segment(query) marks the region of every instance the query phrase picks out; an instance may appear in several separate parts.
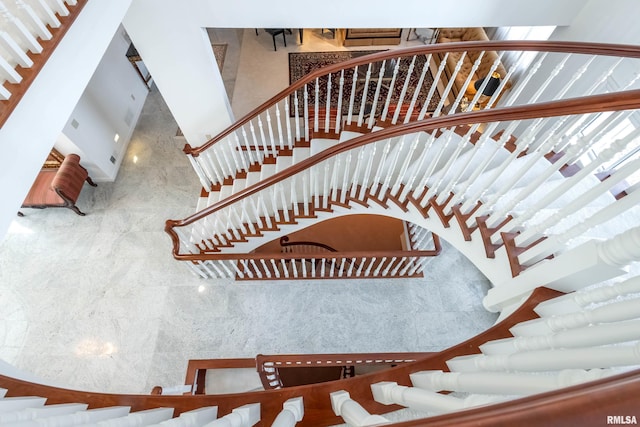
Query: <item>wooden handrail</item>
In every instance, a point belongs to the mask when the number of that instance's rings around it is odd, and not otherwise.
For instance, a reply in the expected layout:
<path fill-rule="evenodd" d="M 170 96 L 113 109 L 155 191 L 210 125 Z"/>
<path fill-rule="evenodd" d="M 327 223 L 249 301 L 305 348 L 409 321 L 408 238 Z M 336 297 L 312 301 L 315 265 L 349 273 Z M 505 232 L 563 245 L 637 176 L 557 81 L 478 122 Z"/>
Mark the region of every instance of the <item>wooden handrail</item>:
<path fill-rule="evenodd" d="M 199 147 L 192 147 L 187 143 L 182 151 L 195 157 L 250 121 L 254 117 L 266 110 L 317 78 L 328 74 L 378 61 L 421 54 L 425 55 L 439 53 L 482 50 L 525 51 L 537 51 L 571 53 L 636 58 L 640 58 L 640 47 L 632 45 L 555 41 L 476 41 L 472 42 L 459 42 L 427 45 L 416 47 L 390 50 L 360 57 L 328 66 L 311 72 L 265 102 L 250 112 L 241 119 L 216 136 Z"/>
<path fill-rule="evenodd" d="M 5 83 L 6 87 L 12 95 L 9 99 L 0 101 L 0 128 L 4 125 L 13 111 L 19 103 L 51 55 L 88 1 L 89 0 L 78 0 L 75 5 L 65 5 L 70 13 L 66 16 L 56 15 L 61 24 L 58 28 L 48 28 L 52 35 L 51 40 L 38 40 L 42 48 L 42 52 L 38 54 L 27 52 L 27 56 L 33 61 L 33 65 L 28 68 L 24 68 L 18 64 L 16 71 L 21 75 L 22 81 L 18 83 Z"/>
<path fill-rule="evenodd" d="M 439 255 L 440 249 L 435 250 L 421 250 L 369 251 L 371 250 L 341 252 L 321 253 L 297 253 L 293 252 L 283 253 L 235 253 L 205 252 L 206 255 L 188 254 L 181 254 L 175 258 L 184 261 L 199 261 L 212 259 L 209 255 L 215 255 L 215 260 L 248 260 L 271 259 L 277 260 L 281 259 L 288 260 L 295 260 L 303 258 L 327 259 L 338 258 L 367 258 L 376 257 L 376 258 L 400 256 L 405 257 L 427 257 Z"/>
<path fill-rule="evenodd" d="M 157 407 L 175 407 L 174 417 L 183 412 L 206 406 L 218 405 L 218 416 L 223 416 L 231 412 L 234 408 L 251 403 L 261 403 L 261 418 L 258 426 L 268 426 L 282 409 L 282 403 L 288 399 L 302 396 L 305 403 L 305 416 L 298 426 L 326 426 L 342 423 L 341 419 L 334 415 L 330 405 L 329 393 L 340 390 L 347 391 L 371 413 L 382 413 L 401 408 L 397 406 L 386 406 L 371 400 L 370 384 L 382 381 L 394 381 L 404 385 L 410 385 L 409 374 L 422 370 L 439 369 L 447 370 L 446 361 L 457 356 L 479 353 L 479 346 L 489 341 L 513 336 L 508 330 L 515 324 L 538 317 L 533 308 L 543 301 L 562 295 L 561 292 L 542 287 L 536 289 L 524 304 L 502 321 L 485 331 L 466 341 L 442 351 L 396 367 L 347 379 L 318 384 L 292 387 L 284 389 L 221 395 L 143 395 L 96 393 L 59 388 L 38 384 L 0 375 L 0 387 L 7 389 L 7 397 L 32 395 L 46 397 L 48 404 L 79 402 L 87 403 L 90 409 L 111 406 L 130 406 L 132 412 Z M 600 389 L 608 393 L 602 395 L 598 402 L 613 402 L 619 398 L 608 386 L 610 379 L 597 382 L 602 386 L 591 390 L 600 396 Z M 629 381 L 637 382 L 635 390 L 640 386 L 640 372 L 628 374 Z M 562 403 L 562 395 L 558 394 L 557 400 Z"/>
<path fill-rule="evenodd" d="M 450 127 L 475 123 L 498 122 L 601 112 L 640 108 L 640 89 L 602 94 L 520 106 L 502 107 L 442 116 L 393 126 L 362 135 L 331 147 L 224 199 L 182 220 L 166 220 L 165 230 L 171 237 L 173 244 L 173 255 L 175 259 L 188 259 L 179 254 L 180 241 L 173 228 L 188 225 L 220 210 L 239 202 L 244 199 L 343 152 L 385 139 L 420 132 L 426 132 L 446 127 Z"/>

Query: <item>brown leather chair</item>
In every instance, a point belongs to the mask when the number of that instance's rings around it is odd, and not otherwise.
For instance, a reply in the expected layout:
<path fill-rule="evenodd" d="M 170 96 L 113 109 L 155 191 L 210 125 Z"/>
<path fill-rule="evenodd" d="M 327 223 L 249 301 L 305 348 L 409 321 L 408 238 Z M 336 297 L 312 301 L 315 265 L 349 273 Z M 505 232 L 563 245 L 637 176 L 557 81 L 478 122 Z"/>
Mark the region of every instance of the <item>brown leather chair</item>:
<path fill-rule="evenodd" d="M 46 168 L 41 170 L 24 201 L 22 205 L 23 208 L 33 208 L 42 209 L 50 207 L 63 207 L 70 208 L 79 215 L 84 216 L 85 214 L 75 205 L 85 181 L 94 187 L 97 186 L 90 178 L 86 169 L 80 165 L 80 157 L 76 154 L 69 154 L 63 161 L 60 167 L 56 169 Z"/>

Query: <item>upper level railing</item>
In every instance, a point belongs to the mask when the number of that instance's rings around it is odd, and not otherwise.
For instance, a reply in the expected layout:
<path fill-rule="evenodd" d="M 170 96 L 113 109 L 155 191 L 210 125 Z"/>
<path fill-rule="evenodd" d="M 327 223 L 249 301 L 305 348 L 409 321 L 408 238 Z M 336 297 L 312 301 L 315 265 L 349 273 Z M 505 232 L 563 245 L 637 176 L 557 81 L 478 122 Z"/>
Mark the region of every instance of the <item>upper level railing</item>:
<path fill-rule="evenodd" d="M 0 6 L 0 127 L 4 124 L 56 47 L 88 1 L 88 0 L 1 0 Z"/>
<path fill-rule="evenodd" d="M 278 222 L 287 223 L 298 217 L 309 217 L 345 205 L 361 206 L 393 204 L 404 210 L 413 209 L 425 215 L 430 211 L 435 213 L 446 228 L 454 217 L 467 241 L 478 228 L 488 257 L 493 257 L 508 233 L 518 233 L 515 246 L 519 249 L 514 263 L 530 266 L 564 248 L 566 242 L 638 205 L 640 191 L 636 188 L 620 199 L 605 199 L 609 189 L 638 169 L 640 159 L 633 160 L 600 184 L 589 172 L 606 158 L 596 158 L 580 172 L 568 178 L 557 179 L 564 165 L 573 165 L 597 138 L 587 143 L 576 137 L 584 131 L 591 113 L 615 111 L 623 115 L 640 106 L 640 89 L 623 92 L 513 107 L 503 107 L 433 118 L 386 128 L 340 143 L 253 185 L 183 220 L 168 220 L 166 228 L 173 241 L 173 255 L 178 260 L 201 261 L 221 259 L 218 252 L 204 248 L 209 245 L 239 241 L 262 230 L 273 230 Z M 637 146 L 640 134 L 636 131 L 610 142 L 614 153 L 630 144 Z M 513 143 L 511 132 L 518 126 L 526 126 L 526 131 Z M 582 210 L 598 199 L 600 204 L 585 217 Z M 552 227 L 564 221 L 578 225 L 567 229 Z M 551 154 L 557 154 L 552 162 L 545 159 Z M 538 192 L 541 188 L 550 188 L 544 195 Z M 514 267 L 514 276 L 523 269 Z M 542 211 L 545 215 L 530 219 Z M 554 210 L 543 210 L 550 205 Z"/>
<path fill-rule="evenodd" d="M 637 87 L 639 50 L 635 46 L 558 42 L 499 41 L 492 42 L 449 43 L 386 51 L 333 65 L 310 73 L 267 101 L 204 145 L 194 148 L 188 145 L 184 149 L 207 190 L 268 157 L 274 156 L 314 137 L 337 138 L 343 128 L 365 131 L 381 126 L 410 122 L 452 113 L 496 106 L 513 106 L 586 96 Z M 517 59 L 506 67 L 506 75 L 502 76 L 498 87 L 488 88 L 489 79 L 484 79 L 474 94 L 465 94 L 465 88 L 478 81 L 474 73 L 491 55 L 482 55 L 490 50 L 498 54 L 489 68 L 491 72 L 502 67 L 503 52 L 518 52 Z M 473 63 L 468 52 L 482 52 Z M 454 92 L 451 88 L 462 80 L 464 84 Z"/>

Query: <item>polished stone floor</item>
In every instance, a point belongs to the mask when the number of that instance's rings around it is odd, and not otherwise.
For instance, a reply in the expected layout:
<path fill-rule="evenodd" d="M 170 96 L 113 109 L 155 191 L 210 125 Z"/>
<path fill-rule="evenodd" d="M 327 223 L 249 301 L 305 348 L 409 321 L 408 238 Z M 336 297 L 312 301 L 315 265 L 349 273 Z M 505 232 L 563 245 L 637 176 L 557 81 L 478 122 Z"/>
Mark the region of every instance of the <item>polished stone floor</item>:
<path fill-rule="evenodd" d="M 245 282 L 226 280 L 201 280 L 171 258 L 169 237 L 163 232 L 165 219 L 180 219 L 194 212 L 200 185 L 181 149 L 183 143 L 174 139 L 177 126 L 159 93 L 154 89 L 149 95 L 116 181 L 84 188 L 78 204 L 88 215 L 82 218 L 67 209 L 25 210 L 26 217 L 16 219 L 0 247 L 0 358 L 53 383 L 76 388 L 108 392 L 148 393 L 154 385 L 173 386 L 183 383 L 188 359 L 227 357 L 252 357 L 257 354 L 351 352 L 436 351 L 457 343 L 491 326 L 497 316 L 484 310 L 480 302 L 490 284 L 470 262 L 445 243 L 442 255 L 429 261 L 424 279 Z M 234 103 L 241 92 L 235 80 Z"/>

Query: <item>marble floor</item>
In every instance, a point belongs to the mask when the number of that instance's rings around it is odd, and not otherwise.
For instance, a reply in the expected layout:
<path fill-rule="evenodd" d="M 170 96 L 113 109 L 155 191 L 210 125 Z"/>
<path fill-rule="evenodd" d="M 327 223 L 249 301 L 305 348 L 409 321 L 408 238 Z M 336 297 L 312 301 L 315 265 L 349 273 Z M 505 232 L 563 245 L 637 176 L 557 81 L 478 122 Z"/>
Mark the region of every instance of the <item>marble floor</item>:
<path fill-rule="evenodd" d="M 173 386 L 183 383 L 188 359 L 228 357 L 252 357 L 257 354 L 353 352 L 434 351 L 453 345 L 491 326 L 497 317 L 482 308 L 481 299 L 491 285 L 470 262 L 445 242 L 442 255 L 430 260 L 423 279 L 399 280 L 361 280 L 250 282 L 199 279 L 170 257 L 170 240 L 163 231 L 165 219 L 185 217 L 194 211 L 200 185 L 181 149 L 183 143 L 175 139 L 177 124 L 155 87 L 150 93 L 115 183 L 100 183 L 97 188 L 85 186 L 77 205 L 88 214 L 83 218 L 66 209 L 26 210 L 24 218 L 16 218 L 0 247 L 0 359 L 52 383 L 87 390 L 128 393 L 148 393 L 154 385 Z M 287 52 L 273 52 L 270 38 L 257 38 L 252 30 L 247 30 L 237 59 L 238 73 L 233 82 L 234 108 L 239 112 L 258 100 L 245 100 L 243 69 L 247 45 L 273 55 Z"/>

